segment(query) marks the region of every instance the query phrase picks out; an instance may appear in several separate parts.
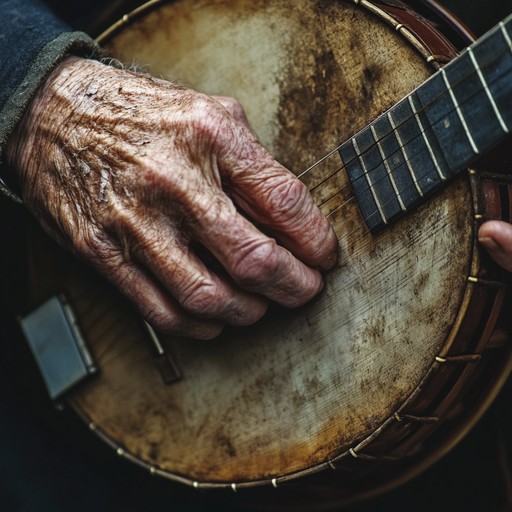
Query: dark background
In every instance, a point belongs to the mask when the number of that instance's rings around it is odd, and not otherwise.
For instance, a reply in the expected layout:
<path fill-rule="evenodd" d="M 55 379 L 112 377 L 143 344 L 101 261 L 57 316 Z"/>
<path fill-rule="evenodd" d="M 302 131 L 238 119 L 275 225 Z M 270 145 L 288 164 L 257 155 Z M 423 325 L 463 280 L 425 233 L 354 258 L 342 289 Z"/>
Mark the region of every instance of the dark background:
<path fill-rule="evenodd" d="M 8 512 L 79 512 L 93 510 L 98 512 L 175 510 L 200 511 L 223 510 L 206 502 L 201 494 L 177 487 L 166 481 L 151 477 L 138 468 L 116 457 L 113 451 L 87 432 L 84 426 L 70 413 L 56 411 L 47 397 L 34 364 L 14 320 L 25 309 L 26 298 L 25 267 L 25 228 L 29 218 L 22 208 L 0 198 L 0 301 L 1 306 L 0 345 L 0 510 Z M 377 511 L 479 511 L 504 512 L 512 509 L 511 453 L 512 449 L 512 419 L 510 404 L 512 385 L 510 380 L 496 401 L 477 426 L 452 452 L 419 477 L 400 488 L 351 508 L 350 512 Z M 77 27 L 92 31 L 104 28 L 109 21 L 128 11 L 136 2 L 87 3 L 71 0 L 58 9 L 60 14 Z M 512 11 L 512 0 L 464 1 L 451 0 L 444 3 L 478 35 Z M 55 7 L 64 4 L 51 0 Z"/>

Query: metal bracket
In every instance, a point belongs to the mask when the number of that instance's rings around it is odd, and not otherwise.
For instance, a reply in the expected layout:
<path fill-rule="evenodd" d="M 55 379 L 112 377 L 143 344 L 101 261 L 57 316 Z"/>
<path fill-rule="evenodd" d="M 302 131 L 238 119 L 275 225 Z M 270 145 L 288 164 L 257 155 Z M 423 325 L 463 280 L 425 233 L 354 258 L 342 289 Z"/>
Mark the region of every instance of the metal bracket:
<path fill-rule="evenodd" d="M 77 324 L 76 319 L 69 304 L 63 296 L 53 296 L 31 313 L 20 319 L 20 325 L 42 375 L 50 396 L 54 400 L 80 382 L 89 375 L 96 373 L 97 369 L 86 346 Z"/>

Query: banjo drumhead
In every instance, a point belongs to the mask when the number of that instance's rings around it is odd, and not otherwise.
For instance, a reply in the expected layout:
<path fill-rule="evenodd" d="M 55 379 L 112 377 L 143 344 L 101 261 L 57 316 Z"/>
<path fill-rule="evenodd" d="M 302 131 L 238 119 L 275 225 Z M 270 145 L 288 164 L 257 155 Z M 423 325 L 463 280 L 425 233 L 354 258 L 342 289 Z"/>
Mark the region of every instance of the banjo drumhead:
<path fill-rule="evenodd" d="M 261 482 L 321 467 L 371 437 L 417 389 L 449 338 L 468 299 L 467 279 L 473 260 L 472 193 L 465 177 L 458 180 L 418 210 L 376 236 L 366 231 L 342 171 L 315 192 L 322 200 L 336 194 L 339 200 L 330 217 L 340 241 L 340 261 L 326 277 L 326 289 L 310 304 L 292 312 L 275 308 L 263 321 L 248 329 L 227 329 L 220 339 L 209 343 L 171 338 L 164 340 L 184 373 L 181 381 L 168 386 L 164 385 L 130 313 L 112 313 L 116 299 L 83 283 L 69 290 L 102 376 L 74 395 L 73 401 L 90 421 L 101 426 L 102 433 L 143 463 L 190 483 Z M 181 0 L 162 5 L 121 28 L 106 43 L 108 51 L 127 64 L 135 63 L 151 73 L 190 86 L 208 94 L 233 96 L 242 103 L 255 133 L 276 158 L 298 174 L 423 82 L 432 71 L 421 56 L 387 25 L 363 9 L 345 2 L 328 0 L 311 1 Z M 333 159 L 304 178 L 311 188 L 337 170 Z M 106 310 L 111 319 L 102 329 L 95 324 L 98 308 Z"/>

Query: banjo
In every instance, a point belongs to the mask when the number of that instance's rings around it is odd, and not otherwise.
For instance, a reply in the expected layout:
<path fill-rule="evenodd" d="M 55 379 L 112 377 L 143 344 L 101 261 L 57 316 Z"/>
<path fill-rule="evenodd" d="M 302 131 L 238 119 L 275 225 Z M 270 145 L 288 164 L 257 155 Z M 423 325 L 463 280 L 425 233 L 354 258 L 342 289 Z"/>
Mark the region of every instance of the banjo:
<path fill-rule="evenodd" d="M 32 300 L 39 305 L 55 294 L 87 373 L 95 373 L 71 388 L 65 385 L 58 393 L 116 453 L 154 474 L 203 490 L 230 493 L 258 508 L 270 503 L 281 510 L 340 505 L 360 495 L 394 485 L 422 471 L 449 450 L 481 416 L 511 371 L 511 349 L 507 277 L 475 242 L 478 226 L 487 219 L 511 220 L 512 181 L 495 148 L 512 131 L 512 20 L 508 19 L 461 54 L 431 24 L 398 1 L 288 0 L 197 0 L 153 1 L 126 16 L 99 38 L 108 51 L 122 62 L 139 64 L 152 73 L 187 84 L 207 94 L 235 96 L 244 106 L 250 123 L 263 145 L 304 181 L 339 238 L 340 260 L 326 278 L 326 289 L 309 304 L 291 312 L 275 307 L 252 328 L 228 328 L 217 341 L 208 343 L 154 334 L 113 289 L 40 236 L 31 236 Z M 33 315 L 21 321 L 29 339 Z"/>

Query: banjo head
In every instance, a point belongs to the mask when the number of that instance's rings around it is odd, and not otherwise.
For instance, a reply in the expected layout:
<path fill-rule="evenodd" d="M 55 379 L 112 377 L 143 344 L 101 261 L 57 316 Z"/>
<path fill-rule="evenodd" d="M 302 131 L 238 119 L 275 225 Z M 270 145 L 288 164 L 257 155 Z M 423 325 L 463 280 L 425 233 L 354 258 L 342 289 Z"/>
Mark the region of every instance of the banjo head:
<path fill-rule="evenodd" d="M 251 328 L 226 330 L 217 341 L 205 342 L 168 337 L 162 338 L 182 372 L 181 380 L 169 385 L 164 384 L 146 343 L 141 323 L 114 292 L 95 278 L 85 279 L 74 263 L 56 264 L 54 256 L 36 280 L 40 298 L 53 289 L 64 290 L 102 374 L 72 394 L 71 402 L 98 433 L 122 453 L 153 472 L 201 488 L 277 485 L 301 476 L 351 464 L 355 458 L 404 458 L 421 447 L 424 425 L 419 428 L 410 418 L 442 418 L 449 406 L 445 400 L 451 373 L 423 395 L 426 385 L 440 375 L 447 356 L 464 348 L 459 339 L 470 315 L 477 328 L 483 320 L 474 311 L 475 294 L 483 295 L 469 277 L 486 273 L 475 242 L 475 215 L 482 206 L 476 178 L 460 177 L 417 210 L 376 235 L 367 232 L 335 154 L 302 177 L 332 224 L 339 238 L 340 256 L 337 266 L 326 275 L 326 289 L 309 304 L 292 312 L 273 307 L 267 317 Z M 263 145 L 298 175 L 423 82 L 434 70 L 419 52 L 382 19 L 364 8 L 344 1 L 179 0 L 144 9 L 108 33 L 102 44 L 120 61 L 212 95 L 234 96 L 244 106 L 249 122 Z M 493 307 L 501 301 L 502 290 L 493 288 L 485 298 Z M 480 334 L 472 350 L 483 344 Z"/>

